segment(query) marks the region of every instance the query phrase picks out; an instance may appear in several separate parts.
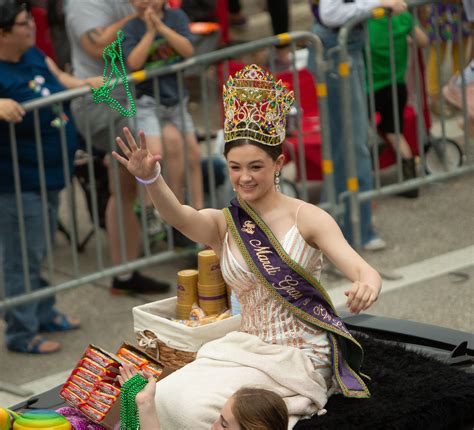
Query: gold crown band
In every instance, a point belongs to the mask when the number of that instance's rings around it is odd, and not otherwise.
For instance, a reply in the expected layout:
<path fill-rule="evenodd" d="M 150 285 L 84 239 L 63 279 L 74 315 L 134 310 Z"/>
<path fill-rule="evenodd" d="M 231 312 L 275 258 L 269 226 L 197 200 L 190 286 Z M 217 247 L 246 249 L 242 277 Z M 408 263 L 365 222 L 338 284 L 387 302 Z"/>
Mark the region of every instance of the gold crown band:
<path fill-rule="evenodd" d="M 225 118 L 224 127 L 224 142 L 246 138 L 250 139 L 262 144 L 274 146 L 282 143 L 285 137 L 286 117 L 294 100 L 293 92 L 288 90 L 281 81 L 276 82 L 271 74 L 255 64 L 246 66 L 235 74 L 234 77 L 230 77 L 224 86 L 223 94 Z"/>

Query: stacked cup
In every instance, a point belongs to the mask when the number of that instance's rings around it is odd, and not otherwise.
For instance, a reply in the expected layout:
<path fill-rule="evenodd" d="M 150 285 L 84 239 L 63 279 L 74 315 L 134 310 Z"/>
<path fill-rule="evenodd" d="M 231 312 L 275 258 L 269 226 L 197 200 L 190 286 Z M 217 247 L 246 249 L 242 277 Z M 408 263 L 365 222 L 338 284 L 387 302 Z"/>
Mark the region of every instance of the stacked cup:
<path fill-rule="evenodd" d="M 198 271 L 193 269 L 186 270 L 182 270 L 177 273 L 177 302 L 176 315 L 177 319 L 183 319 L 181 320 L 189 319 L 189 315 L 193 304 L 198 302 Z"/>
<path fill-rule="evenodd" d="M 207 315 L 219 314 L 227 308 L 227 293 L 226 286 L 223 279 L 218 258 L 214 251 L 210 250 L 203 250 L 198 253 L 198 267 L 199 277 L 198 290 L 199 306 L 205 311 Z"/>

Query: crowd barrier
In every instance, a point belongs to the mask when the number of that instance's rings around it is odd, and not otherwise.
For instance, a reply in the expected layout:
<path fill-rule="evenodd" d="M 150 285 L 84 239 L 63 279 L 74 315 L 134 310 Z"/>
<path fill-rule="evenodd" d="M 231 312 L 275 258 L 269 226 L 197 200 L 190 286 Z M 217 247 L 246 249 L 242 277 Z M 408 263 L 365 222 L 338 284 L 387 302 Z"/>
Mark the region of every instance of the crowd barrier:
<path fill-rule="evenodd" d="M 398 101 L 395 72 L 396 66 L 390 11 L 378 7 L 361 19 L 352 19 L 339 30 L 338 39 L 339 62 L 337 69 L 341 81 L 342 93 L 343 116 L 347 119 L 344 124 L 344 138 L 347 143 L 346 147 L 347 191 L 339 195 L 339 201 L 349 198 L 354 246 L 357 250 L 361 248 L 359 203 L 377 197 L 396 194 L 420 187 L 429 183 L 443 181 L 474 171 L 472 155 L 469 145 L 466 91 L 466 81 L 461 73 L 461 93 L 463 98 L 462 119 L 465 132 L 461 149 L 458 143 L 448 138 L 446 132 L 446 117 L 443 110 L 446 102 L 442 91 L 440 95 L 440 112 L 439 121 L 442 135 L 433 138 L 426 123 L 432 123 L 425 118 L 430 115 L 427 105 L 426 92 L 424 87 L 423 54 L 419 52 L 416 37 L 412 34 L 412 51 L 414 59 L 414 85 L 415 95 L 414 112 L 416 116 L 416 142 L 419 161 L 418 178 L 403 180 L 400 146 L 400 118 L 398 112 Z M 381 167 L 379 163 L 379 145 L 375 142 L 371 142 L 374 163 L 374 190 L 361 192 L 359 188 L 352 130 L 351 96 L 349 76 L 351 65 L 348 44 L 351 32 L 358 26 L 363 25 L 367 31 L 368 19 L 388 16 L 389 24 L 391 83 L 392 96 L 394 101 L 393 110 L 397 146 L 395 154 L 397 182 L 383 185 L 381 179 Z M 367 68 L 369 91 L 368 113 L 371 120 L 373 131 L 372 136 L 376 136 L 373 90 L 371 78 L 372 74 L 371 62 L 367 60 Z M 438 1 L 414 0 L 407 2 L 415 23 L 419 20 L 422 6 L 440 3 Z M 451 43 L 458 45 L 458 52 L 465 53 L 467 48 L 460 30 L 457 39 Z M 443 58 L 440 54 L 441 39 L 438 27 L 435 27 L 435 38 L 434 42 L 438 59 Z M 464 55 L 459 55 L 459 70 L 464 70 L 465 64 Z M 442 63 L 437 61 L 437 74 L 441 82 L 442 70 Z M 370 58 L 370 45 L 366 40 L 366 58 Z M 454 6 L 460 17 L 462 8 L 461 2 Z"/>
<path fill-rule="evenodd" d="M 397 182 L 382 186 L 378 146 L 373 144 L 375 188 L 371 191 L 359 192 L 353 138 L 351 131 L 352 112 L 348 77 L 351 69 L 351 63 L 347 43 L 351 30 L 371 17 L 382 16 L 386 11 L 378 9 L 361 21 L 351 21 L 339 30 L 339 65 L 326 60 L 322 41 L 311 32 L 292 32 L 218 50 L 158 69 L 135 72 L 128 76 L 133 94 L 136 84 L 149 79 L 153 80 L 155 96 L 159 100 L 158 79 L 169 73 L 176 73 L 178 77 L 180 101 L 184 99 L 185 73 L 188 69 L 199 70 L 198 77 L 200 100 L 199 112 L 202 116 L 203 138 L 203 156 L 207 159 L 208 205 L 214 207 L 219 207 L 214 160 L 216 154 L 212 130 L 222 126 L 220 93 L 224 82 L 231 71 L 233 62 L 263 49 L 270 49 L 270 64 L 274 64 L 274 46 L 289 44 L 293 55 L 287 84 L 294 88 L 296 101 L 295 119 L 296 123 L 292 136 L 293 144 L 285 146 L 298 167 L 296 189 L 303 200 L 308 200 L 308 179 L 307 164 L 305 139 L 310 135 L 317 135 L 320 142 L 320 165 L 326 202 L 320 205 L 337 217 L 342 213 L 345 199 L 349 198 L 354 236 L 355 247 L 360 248 L 359 226 L 360 222 L 359 203 L 376 197 L 393 194 L 420 187 L 430 182 L 441 181 L 474 171 L 467 134 L 465 138 L 462 165 L 451 166 L 447 157 L 446 145 L 449 140 L 446 135 L 445 118 L 440 116 L 442 134 L 435 141 L 435 154 L 439 159 L 441 168 L 428 174 L 421 168 L 419 177 L 406 181 L 402 179 L 400 150 L 396 150 Z M 20 224 L 23 275 L 26 293 L 13 297 L 5 297 L 5 287 L 0 280 L 0 311 L 90 283 L 128 271 L 163 262 L 182 256 L 184 251 L 177 251 L 173 244 L 173 234 L 169 228 L 167 246 L 159 251 L 152 250 L 147 232 L 147 221 L 143 209 L 140 216 L 142 228 L 143 256 L 133 261 L 127 261 L 124 228 L 120 221 L 120 245 L 121 263 L 117 265 L 106 264 L 106 242 L 101 225 L 93 150 L 94 144 L 89 125 L 84 137 L 88 180 L 90 184 L 90 207 L 91 229 L 87 235 L 94 237 L 85 250 L 88 254 L 95 253 L 95 269 L 85 273 L 81 265 L 82 242 L 78 236 L 81 226 L 77 219 L 77 194 L 80 189 L 74 180 L 68 182 L 65 191 L 66 220 L 62 228 L 68 235 L 70 246 L 61 256 L 55 254 L 52 241 L 48 240 L 45 268 L 50 285 L 39 290 L 32 290 L 28 271 L 29 267 L 21 197 L 22 192 L 17 155 L 18 139 L 14 123 L 10 127 L 10 144 L 12 149 L 16 199 Z M 343 132 L 347 143 L 347 191 L 336 199 L 329 127 L 330 114 L 327 101 L 327 73 L 337 72 L 341 81 L 343 114 L 345 121 Z M 23 104 L 24 109 L 34 113 L 42 202 L 46 208 L 46 190 L 39 124 L 39 109 L 58 106 L 61 113 L 65 104 L 78 97 L 85 97 L 91 90 L 80 87 Z M 315 51 L 315 81 L 311 85 L 312 97 L 317 99 L 317 123 L 305 128 L 307 119 L 302 105 L 308 94 L 302 93 L 300 80 L 305 77 L 297 70 L 295 53 L 300 42 L 312 46 Z M 430 136 L 423 122 L 423 97 L 418 65 L 415 86 L 416 133 L 421 165 L 426 166 L 426 147 Z M 65 132 L 62 125 L 59 130 L 64 158 L 64 170 L 66 177 L 74 179 L 74 172 L 70 171 L 67 157 Z M 118 168 L 116 160 L 112 160 L 114 167 L 114 185 L 118 198 L 118 218 L 121 219 L 121 192 L 118 183 Z M 73 269 L 67 281 L 57 281 L 56 270 L 60 265 L 67 265 Z M 114 128 L 110 115 L 108 126 L 111 146 L 121 131 Z M 414 1 L 409 4 L 416 18 L 419 7 L 431 3 L 427 1 Z M 191 203 L 189 168 L 185 169 L 187 202 Z M 45 237 L 50 237 L 48 217 L 44 208 L 45 220 L 44 225 Z M 394 113 L 398 137 L 400 134 L 400 122 L 395 104 Z M 463 120 L 467 129 L 467 102 L 464 96 Z M 139 186 L 139 204 L 144 207 L 144 188 Z M 394 53 L 391 45 L 392 71 L 394 66 Z M 184 118 L 184 106 L 181 102 L 181 117 Z M 188 166 L 188 155 L 185 149 L 185 161 Z M 463 41 L 460 37 L 458 42 L 462 48 Z M 374 118 L 373 108 L 369 115 Z"/>
<path fill-rule="evenodd" d="M 112 266 L 106 264 L 104 236 L 101 232 L 100 218 L 94 160 L 93 141 L 89 124 L 90 119 L 86 118 L 86 133 L 84 137 L 87 168 L 90 183 L 92 231 L 94 236 L 95 260 L 96 266 L 93 272 L 85 273 L 81 270 L 80 257 L 81 242 L 78 237 L 78 229 L 75 204 L 77 191 L 70 180 L 65 189 L 67 220 L 62 227 L 68 234 L 70 243 L 69 256 L 72 273 L 72 279 L 62 282 L 54 283 L 56 263 L 51 240 L 47 244 L 47 255 L 45 267 L 51 285 L 40 290 L 32 291 L 28 274 L 28 260 L 21 196 L 21 187 L 16 147 L 18 143 L 15 124 L 10 123 L 10 141 L 13 157 L 15 188 L 20 226 L 25 288 L 25 294 L 13 297 L 5 297 L 4 286 L 0 282 L 0 311 L 38 299 L 45 297 L 127 271 L 166 261 L 183 255 L 183 251 L 176 252 L 173 245 L 173 235 L 170 231 L 167 248 L 158 252 L 152 252 L 146 231 L 147 221 L 143 210 L 141 216 L 143 243 L 143 257 L 133 261 L 127 261 L 124 242 L 124 227 L 120 220 L 121 208 L 118 203 L 118 215 L 120 226 L 121 264 Z M 316 60 L 319 64 L 318 68 L 321 72 L 318 77 L 319 107 L 321 121 L 327 120 L 329 114 L 324 99 L 324 73 L 323 48 L 319 39 L 311 33 L 303 32 L 296 32 L 289 34 L 284 34 L 224 49 L 188 59 L 180 63 L 153 70 L 139 71 L 129 75 L 129 83 L 133 94 L 136 84 L 152 78 L 154 84 L 155 97 L 159 98 L 158 80 L 161 76 L 171 73 L 176 73 L 178 77 L 180 100 L 184 98 L 184 74 L 187 69 L 200 69 L 199 78 L 201 101 L 199 110 L 203 117 L 204 137 L 204 147 L 203 154 L 208 160 L 207 166 L 209 182 L 209 198 L 210 206 L 217 207 L 217 198 L 213 158 L 215 150 L 212 146 L 211 120 L 210 115 L 213 110 L 218 117 L 217 125 L 222 123 L 220 110 L 214 108 L 221 105 L 220 95 L 210 101 L 210 94 L 219 94 L 228 75 L 231 60 L 262 49 L 271 48 L 284 43 L 289 44 L 294 53 L 298 42 L 310 43 L 315 47 L 317 54 Z M 25 111 L 34 113 L 41 191 L 44 206 L 46 201 L 46 190 L 38 115 L 40 109 L 56 105 L 62 113 L 66 104 L 74 98 L 88 96 L 90 89 L 80 88 L 59 93 L 23 104 Z M 64 171 L 67 178 L 75 178 L 67 160 L 66 139 L 63 125 L 59 129 L 64 158 Z M 304 146 L 300 132 L 298 154 L 303 179 L 306 175 L 304 160 Z M 114 186 L 120 203 L 121 192 L 118 184 L 118 163 L 112 158 Z M 110 114 L 108 127 L 111 145 L 122 130 L 115 130 Z M 300 102 L 298 74 L 293 63 L 293 76 L 297 106 Z M 189 192 L 190 186 L 189 169 L 185 169 L 188 202 L 192 203 Z M 220 81 L 216 88 L 209 88 L 209 71 L 213 67 L 213 83 Z M 306 180 L 300 184 L 302 198 L 307 199 Z M 139 204 L 144 205 L 144 190 L 142 186 L 139 186 Z M 329 138 L 325 136 L 329 128 L 322 126 L 321 130 L 323 141 L 329 143 Z M 50 238 L 47 213 L 44 222 L 46 236 Z M 297 123 L 301 124 L 301 109 L 297 109 Z M 329 147 L 325 144 L 323 148 L 323 154 L 329 154 Z M 326 183 L 330 185 L 331 179 L 328 173 Z M 184 117 L 184 107 L 182 103 L 181 116 Z M 91 252 L 91 244 L 86 251 Z M 66 255 L 61 255 L 63 262 Z M 332 195 L 331 202 L 336 199 Z"/>

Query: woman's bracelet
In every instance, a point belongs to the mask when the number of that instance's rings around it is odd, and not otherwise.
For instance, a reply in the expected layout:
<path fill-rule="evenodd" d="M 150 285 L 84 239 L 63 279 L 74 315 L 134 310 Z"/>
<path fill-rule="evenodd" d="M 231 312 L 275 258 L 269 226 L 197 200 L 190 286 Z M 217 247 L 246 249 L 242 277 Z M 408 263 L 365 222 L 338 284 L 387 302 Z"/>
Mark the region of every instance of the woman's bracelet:
<path fill-rule="evenodd" d="M 161 166 L 159 162 L 156 162 L 156 167 L 155 171 L 156 173 L 154 177 L 150 179 L 146 180 L 140 178 L 136 176 L 135 177 L 137 181 L 145 185 L 149 185 L 152 184 L 160 177 L 161 173 Z"/>

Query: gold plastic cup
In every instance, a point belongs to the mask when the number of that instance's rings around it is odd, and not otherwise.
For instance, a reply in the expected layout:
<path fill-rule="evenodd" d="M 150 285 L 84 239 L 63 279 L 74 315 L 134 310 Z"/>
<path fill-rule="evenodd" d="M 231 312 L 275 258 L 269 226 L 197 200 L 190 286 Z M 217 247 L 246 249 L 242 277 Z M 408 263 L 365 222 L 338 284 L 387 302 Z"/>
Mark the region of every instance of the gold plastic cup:
<path fill-rule="evenodd" d="M 199 283 L 206 285 L 220 284 L 224 282 L 223 279 L 220 266 L 218 257 L 213 250 L 203 250 L 198 253 L 198 263 L 199 279 Z"/>
<path fill-rule="evenodd" d="M 192 305 L 185 305 L 177 304 L 176 307 L 176 318 L 179 319 L 184 320 L 189 319 L 189 316 L 192 309 Z"/>
<path fill-rule="evenodd" d="M 197 301 L 198 290 L 197 286 L 198 282 L 198 271 L 194 269 L 189 269 L 185 270 L 182 270 L 177 273 L 177 303 L 183 305 L 191 305 Z"/>

